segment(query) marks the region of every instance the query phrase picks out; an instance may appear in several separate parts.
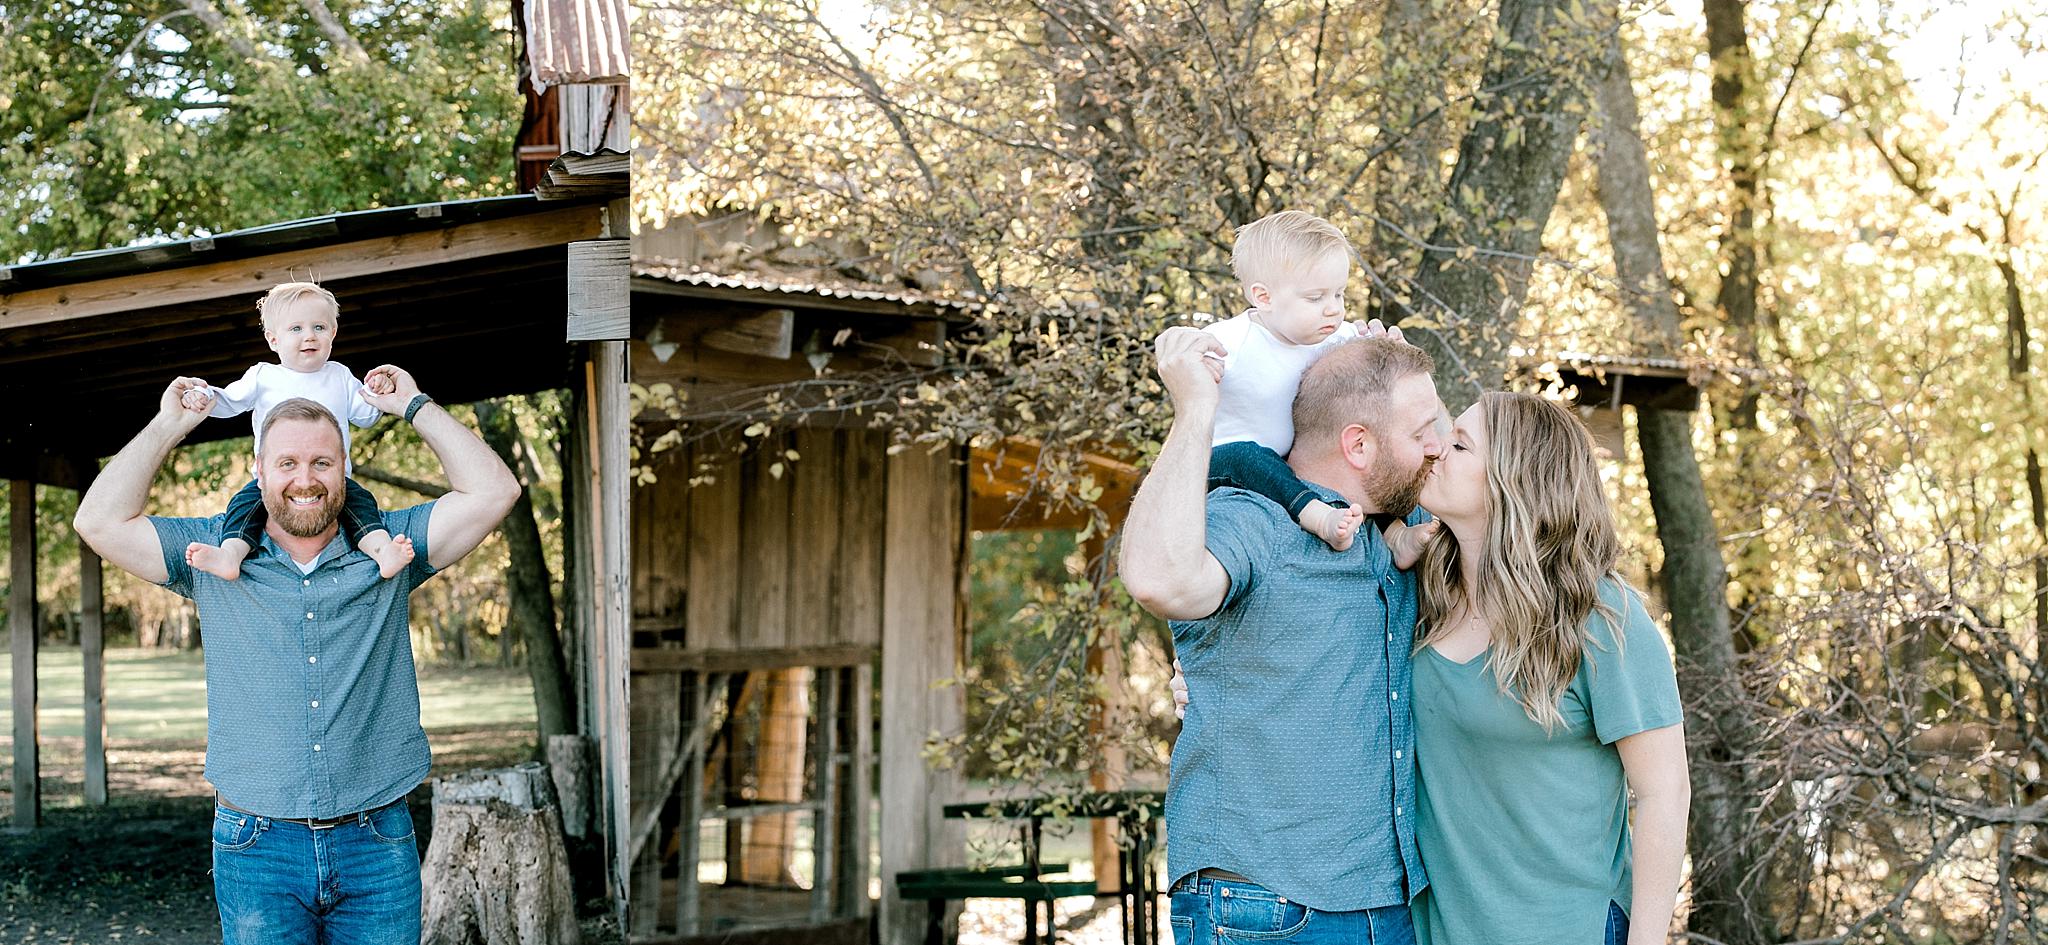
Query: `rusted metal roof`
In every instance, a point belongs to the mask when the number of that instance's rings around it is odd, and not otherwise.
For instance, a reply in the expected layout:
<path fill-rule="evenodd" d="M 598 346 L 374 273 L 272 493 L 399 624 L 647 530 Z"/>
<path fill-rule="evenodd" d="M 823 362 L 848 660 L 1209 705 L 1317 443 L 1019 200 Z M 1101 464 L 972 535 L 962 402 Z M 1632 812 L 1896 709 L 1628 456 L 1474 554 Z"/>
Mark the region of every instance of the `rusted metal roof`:
<path fill-rule="evenodd" d="M 527 50 L 533 85 L 540 91 L 557 84 L 625 84 L 629 73 L 629 34 L 624 0 L 527 0 L 525 7 Z"/>
<path fill-rule="evenodd" d="M 1666 357 L 1598 354 L 1572 350 L 1543 353 L 1541 359 L 1580 371 L 1593 370 L 1613 370 L 1636 374 L 1658 374 L 1685 378 L 1693 372 L 1694 365 L 1681 359 Z M 1525 355 L 1533 359 L 1535 355 Z"/>
<path fill-rule="evenodd" d="M 977 299 L 959 296 L 945 296 L 844 284 L 776 280 L 755 275 L 728 275 L 694 270 L 676 261 L 635 259 L 632 273 L 637 277 L 702 288 L 813 297 L 823 300 L 844 300 L 898 304 L 907 307 L 923 306 L 949 310 L 965 314 L 982 312 L 990 306 Z"/>

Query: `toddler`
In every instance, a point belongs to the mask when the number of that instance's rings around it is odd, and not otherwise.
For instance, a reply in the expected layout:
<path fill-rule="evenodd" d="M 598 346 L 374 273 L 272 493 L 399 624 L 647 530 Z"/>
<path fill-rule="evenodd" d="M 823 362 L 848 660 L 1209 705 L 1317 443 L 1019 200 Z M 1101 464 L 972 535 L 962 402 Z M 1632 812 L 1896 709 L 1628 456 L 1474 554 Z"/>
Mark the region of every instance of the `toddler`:
<path fill-rule="evenodd" d="M 186 406 L 197 410 L 209 395 L 215 400 L 209 416 L 230 417 L 254 411 L 254 428 L 260 437 L 266 415 L 275 405 L 299 396 L 318 402 L 343 421 L 340 428 L 344 457 L 349 453 L 349 423 L 366 428 L 381 414 L 360 395 L 365 386 L 344 366 L 329 359 L 337 330 L 338 304 L 332 292 L 312 282 L 289 282 L 274 286 L 258 303 L 267 344 L 278 357 L 278 363 L 255 363 L 241 379 L 224 388 L 190 389 L 184 395 Z M 194 541 L 185 550 L 189 565 L 226 580 L 238 579 L 245 556 L 260 542 L 267 521 L 259 484 L 253 480 L 230 500 L 216 546 Z M 409 538 L 393 539 L 385 527 L 373 494 L 349 478 L 339 523 L 353 545 L 377 562 L 383 578 L 393 577 L 411 562 L 415 553 Z M 371 382 L 389 386 L 390 380 L 377 374 Z M 374 393 L 389 393 L 382 386 Z"/>
<path fill-rule="evenodd" d="M 1220 397 L 1215 423 L 1209 487 L 1233 486 L 1258 493 L 1282 505 L 1301 526 L 1337 551 L 1348 550 L 1365 515 L 1349 504 L 1324 502 L 1296 476 L 1283 459 L 1293 442 L 1293 405 L 1302 374 L 1333 347 L 1359 337 L 1358 325 L 1346 321 L 1343 296 L 1349 277 L 1351 249 L 1347 239 L 1329 222 L 1303 211 L 1282 211 L 1239 228 L 1230 261 L 1250 308 L 1240 315 L 1203 327 L 1229 352 L 1225 364 L 1219 365 Z M 1394 521 L 1385 533 L 1398 565 L 1405 568 L 1415 561 L 1428 530 L 1412 531 Z"/>

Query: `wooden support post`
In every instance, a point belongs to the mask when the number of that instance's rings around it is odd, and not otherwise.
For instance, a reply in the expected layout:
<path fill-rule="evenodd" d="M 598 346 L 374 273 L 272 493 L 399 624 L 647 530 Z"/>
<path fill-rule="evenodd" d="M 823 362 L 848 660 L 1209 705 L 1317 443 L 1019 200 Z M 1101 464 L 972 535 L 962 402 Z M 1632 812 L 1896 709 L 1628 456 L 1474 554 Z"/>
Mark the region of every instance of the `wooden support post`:
<path fill-rule="evenodd" d="M 840 873 L 841 884 L 839 896 L 847 915 L 867 915 L 870 907 L 868 868 L 870 861 L 870 804 L 875 773 L 873 735 L 873 667 L 865 661 L 851 670 L 852 693 L 849 710 L 851 743 L 848 770 L 848 795 L 845 857 Z"/>
<path fill-rule="evenodd" d="M 593 578 L 589 649 L 592 694 L 602 704 L 594 719 L 599 738 L 601 798 L 596 807 L 604 833 L 611 841 L 607 886 L 616 893 L 616 919 L 624 926 L 628 897 L 624 887 L 631 865 L 629 854 L 632 840 L 628 738 L 616 736 L 629 730 L 627 679 L 630 664 L 631 620 L 630 599 L 631 575 L 628 506 L 630 468 L 625 341 L 590 342 L 590 368 L 586 380 L 589 397 L 589 500 L 591 573 Z"/>
<path fill-rule="evenodd" d="M 698 872 L 701 855 L 700 841 L 702 830 L 705 758 L 712 735 L 709 722 L 714 701 L 723 698 L 729 680 L 725 673 L 687 674 L 685 698 L 692 705 L 693 713 L 690 726 L 694 734 L 683 749 L 687 764 L 682 787 L 677 903 L 677 934 L 684 936 L 697 934 L 700 918 L 700 892 Z M 736 829 L 736 822 L 726 821 L 727 831 Z"/>
<path fill-rule="evenodd" d="M 963 832 L 943 820 L 941 807 L 958 796 L 956 771 L 932 771 L 921 755 L 928 734 L 958 732 L 964 723 L 964 697 L 958 686 L 934 687 L 936 680 L 958 677 L 961 657 L 960 610 L 967 493 L 964 468 L 951 450 L 934 453 L 915 447 L 890 457 L 886 465 L 882 649 L 880 865 L 882 901 L 879 928 L 879 945 L 913 945 L 923 939 L 926 905 L 898 899 L 893 878 L 901 870 L 961 865 L 964 858 Z"/>
<path fill-rule="evenodd" d="M 18 829 L 40 827 L 39 748 L 37 718 L 37 668 L 36 585 L 35 482 L 25 479 L 11 480 L 10 526 L 11 548 L 9 596 L 9 622 L 11 643 L 13 768 L 13 826 Z"/>
<path fill-rule="evenodd" d="M 822 668 L 818 673 L 817 724 L 818 740 L 815 753 L 817 796 L 820 806 L 812 823 L 813 875 L 811 919 L 814 924 L 821 924 L 833 916 L 834 871 L 837 867 L 837 817 L 840 807 L 840 757 L 839 728 L 844 712 L 842 668 Z"/>
<path fill-rule="evenodd" d="M 84 795 L 86 806 L 104 806 L 108 800 L 104 701 L 104 603 L 102 562 L 98 555 L 81 541 L 79 545 L 80 559 L 80 639 L 83 674 Z"/>

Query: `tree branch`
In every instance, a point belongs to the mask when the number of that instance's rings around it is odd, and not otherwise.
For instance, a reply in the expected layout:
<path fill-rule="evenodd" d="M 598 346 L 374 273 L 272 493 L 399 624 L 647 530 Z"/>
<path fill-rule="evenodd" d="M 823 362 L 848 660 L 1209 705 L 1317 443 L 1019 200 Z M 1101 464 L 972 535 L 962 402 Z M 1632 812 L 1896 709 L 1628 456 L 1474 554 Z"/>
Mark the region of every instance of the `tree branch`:
<path fill-rule="evenodd" d="M 227 43 L 233 51 L 247 60 L 265 60 L 273 58 L 258 47 L 254 40 L 232 22 L 209 0 L 180 0 L 183 6 L 206 25 L 213 33 Z"/>
<path fill-rule="evenodd" d="M 424 481 L 407 477 L 362 465 L 353 466 L 353 475 L 359 479 L 365 479 L 400 488 L 434 499 L 442 498 L 448 491 L 447 487 Z"/>
<path fill-rule="evenodd" d="M 300 4 L 335 48 L 344 58 L 357 63 L 367 63 L 369 59 L 367 52 L 348 32 L 345 27 L 322 0 L 300 0 Z"/>

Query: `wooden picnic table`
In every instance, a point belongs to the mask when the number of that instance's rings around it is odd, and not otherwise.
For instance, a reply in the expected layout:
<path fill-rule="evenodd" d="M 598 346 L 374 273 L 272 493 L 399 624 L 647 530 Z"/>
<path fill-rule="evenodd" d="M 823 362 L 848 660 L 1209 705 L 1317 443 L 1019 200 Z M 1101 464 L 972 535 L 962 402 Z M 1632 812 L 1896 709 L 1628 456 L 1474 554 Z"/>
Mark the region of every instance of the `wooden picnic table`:
<path fill-rule="evenodd" d="M 1113 819 L 1118 823 L 1119 897 L 1122 901 L 1124 941 L 1132 945 L 1153 945 L 1157 934 L 1158 904 L 1148 859 L 1157 842 L 1159 825 L 1163 822 L 1164 792 L 1155 790 L 1122 790 L 1028 797 L 1017 797 L 946 805 L 942 810 L 946 818 L 996 818 L 1026 821 L 1022 832 L 1025 864 L 1035 875 L 1041 863 L 1042 822 L 1049 816 L 1078 819 Z"/>

